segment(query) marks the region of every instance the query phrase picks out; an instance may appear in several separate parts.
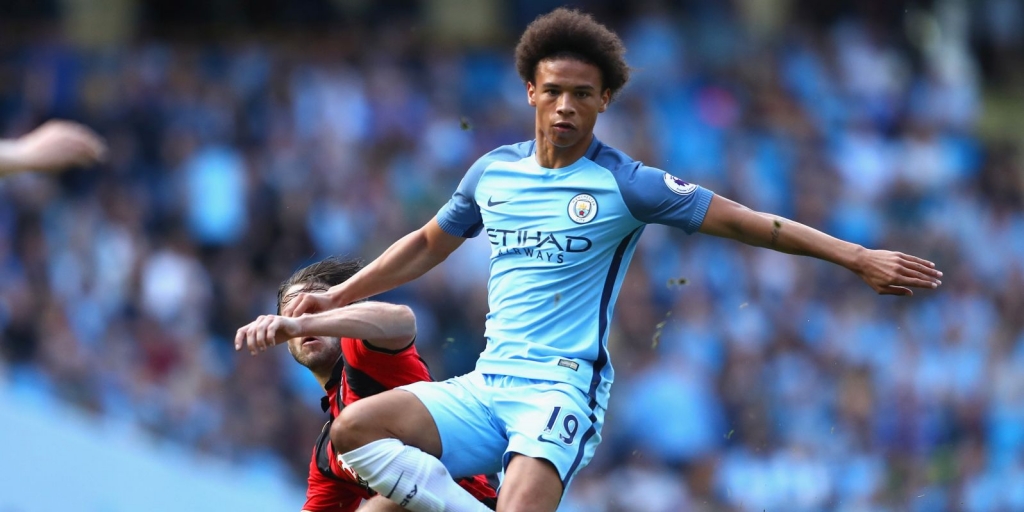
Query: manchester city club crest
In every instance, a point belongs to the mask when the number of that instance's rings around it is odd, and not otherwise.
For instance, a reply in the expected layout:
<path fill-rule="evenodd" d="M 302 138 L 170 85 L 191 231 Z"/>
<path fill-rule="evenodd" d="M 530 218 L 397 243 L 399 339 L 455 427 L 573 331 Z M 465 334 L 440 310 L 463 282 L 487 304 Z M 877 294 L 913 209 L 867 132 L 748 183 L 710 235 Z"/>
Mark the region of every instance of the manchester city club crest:
<path fill-rule="evenodd" d="M 666 172 L 664 175 L 664 180 L 667 187 L 673 192 L 679 195 L 687 195 L 693 192 L 697 189 L 697 185 L 686 182 Z"/>
<path fill-rule="evenodd" d="M 598 208 L 598 204 L 595 198 L 588 194 L 578 194 L 571 199 L 568 206 L 568 214 L 571 220 L 578 224 L 586 224 L 593 220 L 596 216 Z"/>

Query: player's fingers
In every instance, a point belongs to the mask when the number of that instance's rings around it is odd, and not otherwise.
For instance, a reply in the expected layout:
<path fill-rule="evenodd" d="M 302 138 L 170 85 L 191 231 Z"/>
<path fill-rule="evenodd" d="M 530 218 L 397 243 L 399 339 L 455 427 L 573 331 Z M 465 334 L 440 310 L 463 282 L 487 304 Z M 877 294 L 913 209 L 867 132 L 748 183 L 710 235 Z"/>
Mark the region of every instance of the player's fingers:
<path fill-rule="evenodd" d="M 73 157 L 72 165 L 80 167 L 87 167 L 93 164 L 96 160 L 95 152 L 85 141 L 77 140 L 70 143 L 68 149 L 68 154 Z"/>
<path fill-rule="evenodd" d="M 250 331 L 248 335 L 248 344 L 250 351 L 251 355 L 257 355 L 260 351 L 258 339 L 258 335 L 259 331 L 258 326 L 254 326 Z"/>
<path fill-rule="evenodd" d="M 907 258 L 903 258 L 900 262 L 905 268 L 911 268 L 924 275 L 935 278 L 940 278 L 944 275 L 940 270 L 936 269 L 930 262 L 922 262 Z"/>
<path fill-rule="evenodd" d="M 250 348 L 255 352 L 263 351 L 263 344 L 262 340 L 264 329 L 264 316 L 261 315 L 257 320 L 253 322 L 251 330 L 251 341 Z"/>
<path fill-rule="evenodd" d="M 78 155 L 79 163 L 82 165 L 89 165 L 93 163 L 97 160 L 98 152 L 97 148 L 91 144 L 88 140 L 80 139 L 75 142 L 76 152 Z"/>
<path fill-rule="evenodd" d="M 306 306 L 302 313 L 295 316 L 301 316 L 301 314 L 313 314 L 318 313 L 324 310 L 322 298 L 320 296 L 311 294 L 306 302 Z"/>
<path fill-rule="evenodd" d="M 321 302 L 319 294 L 310 294 L 304 304 L 305 306 L 303 311 L 297 316 L 301 316 L 303 314 L 313 314 L 321 311 Z"/>
<path fill-rule="evenodd" d="M 273 337 L 272 326 L 274 325 L 276 317 L 272 315 L 265 316 L 261 331 L 263 332 L 264 338 L 264 350 L 268 349 L 274 346 L 276 343 Z"/>
<path fill-rule="evenodd" d="M 89 147 L 83 141 L 73 137 L 63 136 L 46 140 L 43 145 L 36 148 L 33 152 L 37 161 L 37 168 L 44 170 L 58 171 L 71 167 L 82 167 L 90 165 L 93 161 Z"/>
<path fill-rule="evenodd" d="M 107 148 L 103 139 L 97 134 L 91 130 L 83 126 L 77 126 L 75 130 L 75 135 L 76 141 L 81 148 L 84 155 L 91 161 L 101 161 L 105 156 Z"/>
<path fill-rule="evenodd" d="M 46 123 L 44 126 L 52 133 L 67 138 L 75 137 L 77 138 L 81 138 L 92 132 L 91 129 L 82 124 L 76 122 L 63 120 L 56 120 L 51 123 Z"/>
<path fill-rule="evenodd" d="M 277 331 L 277 322 L 272 322 L 267 328 L 266 334 L 268 342 L 271 346 L 275 346 L 277 343 L 276 335 Z"/>
<path fill-rule="evenodd" d="M 913 286 L 921 288 L 936 288 L 943 283 L 936 277 L 926 274 L 914 269 L 903 267 L 897 270 L 898 276 L 893 279 L 888 284 Z"/>
<path fill-rule="evenodd" d="M 100 137 L 91 130 L 82 127 L 76 135 L 76 141 L 82 149 L 82 153 L 90 159 L 94 161 L 99 159 L 106 150 L 106 145 Z"/>
<path fill-rule="evenodd" d="M 261 317 L 257 325 L 256 332 L 256 342 L 257 348 L 261 351 L 265 351 L 267 347 L 266 334 L 266 322 L 264 317 Z"/>
<path fill-rule="evenodd" d="M 934 289 L 940 285 L 935 280 L 912 277 L 901 276 L 892 283 L 893 286 L 910 287 Z"/>
<path fill-rule="evenodd" d="M 234 339 L 234 347 L 236 351 L 240 350 L 245 343 L 245 332 L 247 326 L 243 326 L 236 331 L 236 335 Z"/>
<path fill-rule="evenodd" d="M 900 262 L 904 275 L 917 275 L 936 280 L 943 275 L 941 272 L 931 267 L 909 260 L 903 260 Z"/>
<path fill-rule="evenodd" d="M 90 144 L 93 154 L 93 159 L 97 162 L 106 162 L 109 150 L 105 140 L 99 137 L 94 137 L 90 140 Z"/>
<path fill-rule="evenodd" d="M 291 300 L 282 310 L 282 315 L 285 316 L 290 317 L 294 316 L 294 312 L 300 303 L 303 299 L 303 295 L 304 294 L 300 293 Z"/>
<path fill-rule="evenodd" d="M 900 258 L 905 260 L 912 261 L 931 268 L 935 268 L 935 264 L 932 262 L 915 256 L 902 253 L 897 253 Z"/>
<path fill-rule="evenodd" d="M 71 127 L 71 131 L 76 138 L 83 141 L 90 142 L 88 143 L 98 142 L 100 138 L 94 131 L 85 125 L 76 124 Z"/>
<path fill-rule="evenodd" d="M 246 328 L 245 337 L 245 343 L 251 355 L 256 355 L 257 351 L 255 345 L 255 334 L 253 324 L 251 324 Z"/>
<path fill-rule="evenodd" d="M 308 312 L 311 308 L 314 298 L 311 294 L 303 293 L 298 296 L 294 302 L 294 306 L 290 312 L 289 317 L 297 317 Z"/>
<path fill-rule="evenodd" d="M 252 324 L 248 324 L 239 329 L 238 333 L 234 333 L 234 349 L 240 350 L 249 344 L 249 333 L 252 329 Z"/>
<path fill-rule="evenodd" d="M 880 289 L 878 294 L 885 295 L 908 296 L 913 296 L 913 291 L 909 288 L 904 287 L 900 286 L 885 286 Z"/>

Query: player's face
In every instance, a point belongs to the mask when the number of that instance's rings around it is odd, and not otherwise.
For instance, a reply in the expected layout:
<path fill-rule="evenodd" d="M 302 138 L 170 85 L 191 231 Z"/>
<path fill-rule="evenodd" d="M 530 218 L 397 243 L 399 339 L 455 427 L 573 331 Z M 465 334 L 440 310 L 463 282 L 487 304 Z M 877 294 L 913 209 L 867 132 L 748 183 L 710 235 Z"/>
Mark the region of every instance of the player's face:
<path fill-rule="evenodd" d="M 588 144 L 599 113 L 605 112 L 610 100 L 610 90 L 602 90 L 600 69 L 595 66 L 569 57 L 543 61 L 538 64 L 534 82 L 527 85 L 529 103 L 536 108 L 536 124 L 539 135 L 558 148 L 567 148 L 580 144 Z"/>
<path fill-rule="evenodd" d="M 311 370 L 318 371 L 332 368 L 340 355 L 340 341 L 337 337 L 315 336 L 292 338 L 287 341 L 288 350 L 296 361 Z M 296 284 L 289 288 L 284 295 L 281 306 L 282 308 L 299 292 L 307 291 L 302 284 Z"/>

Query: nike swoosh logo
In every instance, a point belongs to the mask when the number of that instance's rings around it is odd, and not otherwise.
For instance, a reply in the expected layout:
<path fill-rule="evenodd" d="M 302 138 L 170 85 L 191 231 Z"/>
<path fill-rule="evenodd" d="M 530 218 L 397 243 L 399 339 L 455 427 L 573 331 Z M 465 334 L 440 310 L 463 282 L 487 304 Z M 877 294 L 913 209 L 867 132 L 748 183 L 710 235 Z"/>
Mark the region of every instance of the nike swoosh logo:
<path fill-rule="evenodd" d="M 488 201 L 487 203 L 488 207 L 492 207 L 510 202 L 510 200 L 500 201 L 493 201 L 493 197 L 489 197 Z"/>
<path fill-rule="evenodd" d="M 556 445 L 557 446 L 564 449 L 565 445 L 561 443 L 544 438 L 542 435 L 539 435 L 537 439 L 539 441 Z"/>
<path fill-rule="evenodd" d="M 386 498 L 390 499 L 393 493 L 398 486 L 401 480 L 404 475 L 404 471 L 402 471 L 396 483 L 386 497 Z"/>

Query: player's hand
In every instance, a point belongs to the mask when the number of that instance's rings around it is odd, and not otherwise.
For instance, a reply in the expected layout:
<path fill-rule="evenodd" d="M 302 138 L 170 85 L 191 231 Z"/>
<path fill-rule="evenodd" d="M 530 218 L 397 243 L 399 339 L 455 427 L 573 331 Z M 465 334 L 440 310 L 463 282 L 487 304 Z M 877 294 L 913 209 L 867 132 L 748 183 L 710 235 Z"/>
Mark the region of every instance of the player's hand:
<path fill-rule="evenodd" d="M 342 306 L 344 304 L 336 304 L 336 300 L 334 296 L 329 292 L 311 293 L 304 292 L 298 294 L 287 303 L 282 310 L 282 315 L 288 317 L 298 317 L 307 313 L 311 314 L 319 312 L 326 311 Z"/>
<path fill-rule="evenodd" d="M 27 170 L 48 171 L 59 171 L 75 166 L 87 166 L 103 160 L 107 152 L 106 144 L 100 136 L 86 126 L 71 121 L 50 120 L 29 133 L 14 141 L 14 159 L 20 167 Z"/>
<path fill-rule="evenodd" d="M 938 271 L 932 262 L 913 256 L 897 252 L 881 250 L 867 250 L 858 260 L 858 264 L 854 271 L 858 275 L 879 294 L 888 295 L 913 296 L 912 288 L 934 289 L 941 285 L 942 272 Z"/>
<path fill-rule="evenodd" d="M 300 328 L 298 319 L 274 315 L 262 315 L 254 321 L 237 330 L 235 340 L 235 351 L 247 346 L 252 355 L 278 344 L 300 335 Z"/>

